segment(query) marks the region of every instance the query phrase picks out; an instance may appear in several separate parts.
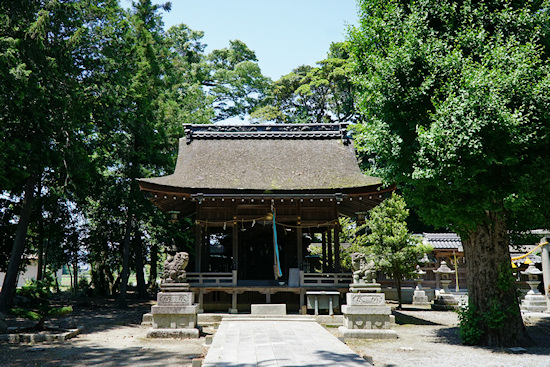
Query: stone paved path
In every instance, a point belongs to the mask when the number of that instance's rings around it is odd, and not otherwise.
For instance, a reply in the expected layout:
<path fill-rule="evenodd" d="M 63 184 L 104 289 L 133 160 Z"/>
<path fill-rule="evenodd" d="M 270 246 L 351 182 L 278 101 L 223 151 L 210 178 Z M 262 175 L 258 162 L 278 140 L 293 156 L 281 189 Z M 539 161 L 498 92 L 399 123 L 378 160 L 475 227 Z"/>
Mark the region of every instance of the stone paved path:
<path fill-rule="evenodd" d="M 214 337 L 208 353 L 203 363 L 203 367 L 245 367 L 298 366 L 302 367 L 325 366 L 372 366 L 320 325 L 313 321 L 259 320 L 233 320 L 223 319 Z"/>

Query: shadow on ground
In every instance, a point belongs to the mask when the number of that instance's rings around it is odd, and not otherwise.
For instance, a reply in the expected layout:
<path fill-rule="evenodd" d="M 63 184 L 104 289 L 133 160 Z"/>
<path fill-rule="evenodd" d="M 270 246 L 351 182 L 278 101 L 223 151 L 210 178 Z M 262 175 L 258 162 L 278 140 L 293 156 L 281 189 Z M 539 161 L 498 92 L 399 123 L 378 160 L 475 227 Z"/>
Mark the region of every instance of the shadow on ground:
<path fill-rule="evenodd" d="M 525 350 L 524 354 L 537 355 L 550 355 L 550 318 L 543 318 L 531 322 L 531 325 L 527 324 L 527 331 L 535 343 L 535 345 L 527 346 L 522 346 Z M 449 327 L 437 330 L 436 335 L 438 342 L 454 345 L 461 345 L 461 342 L 458 327 Z M 510 348 L 498 347 L 486 347 L 470 346 L 471 348 L 487 350 L 496 353 L 514 353 L 508 349 Z"/>
<path fill-rule="evenodd" d="M 90 365 L 109 366 L 137 365 L 142 366 L 167 366 L 167 357 L 173 358 L 173 364 L 191 364 L 191 359 L 201 357 L 194 354 L 181 354 L 168 356 L 165 350 L 156 350 L 147 347 L 113 348 L 108 348 L 97 346 L 82 347 L 76 346 L 70 343 L 62 344 L 39 344 L 34 346 L 26 345 L 0 345 L 0 366 L 20 367 L 27 366 L 86 366 Z"/>
<path fill-rule="evenodd" d="M 401 325 L 431 325 L 433 326 L 438 325 L 442 325 L 437 323 L 427 320 L 409 315 L 404 314 L 394 309 L 393 314 L 395 316 L 395 320 L 396 324 Z"/>
<path fill-rule="evenodd" d="M 356 366 L 358 367 L 363 366 L 367 367 L 372 365 L 354 353 L 346 354 L 322 351 L 318 353 L 326 363 L 321 366 Z M 319 364 L 303 363 L 292 364 L 288 359 L 277 358 L 279 359 L 265 359 L 258 363 L 258 366 L 279 366 L 281 365 L 289 367 L 319 367 Z M 249 367 L 256 366 L 256 364 L 246 364 L 224 363 L 216 363 L 214 367 Z M 209 367 L 214 366 L 213 364 L 206 364 L 205 366 Z"/>

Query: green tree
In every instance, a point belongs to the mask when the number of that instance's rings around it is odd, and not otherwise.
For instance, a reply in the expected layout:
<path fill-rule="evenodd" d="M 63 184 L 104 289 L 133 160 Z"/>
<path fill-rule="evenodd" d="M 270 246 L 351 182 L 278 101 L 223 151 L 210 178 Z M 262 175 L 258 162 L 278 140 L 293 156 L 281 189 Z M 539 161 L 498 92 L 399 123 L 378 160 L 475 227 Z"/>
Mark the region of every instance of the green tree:
<path fill-rule="evenodd" d="M 550 157 L 550 81 L 548 63 L 550 31 L 549 2 L 481 1 L 386 1 L 360 0 L 360 25 L 351 31 L 352 51 L 357 75 L 355 79 L 360 89 L 360 107 L 368 122 L 358 127 L 357 141 L 360 150 L 370 158 L 371 169 L 390 182 L 399 183 L 407 200 L 428 224 L 452 229 L 461 235 L 467 264 L 469 301 L 479 330 L 477 343 L 490 346 L 519 345 L 530 342 L 521 318 L 514 283 L 511 279 L 508 230 L 533 228 L 545 224 L 539 220 L 546 211 L 542 206 L 550 185 L 545 164 Z"/>
<path fill-rule="evenodd" d="M 169 136 L 170 125 L 164 119 L 161 101 L 165 91 L 171 87 L 169 75 L 169 49 L 159 13 L 161 9 L 170 10 L 168 5 L 154 5 L 148 0 L 134 1 L 130 10 L 126 12 L 118 8 L 112 16 L 112 28 L 107 29 L 109 37 L 102 50 L 104 72 L 98 73 L 93 88 L 97 89 L 95 105 L 98 126 L 97 143 L 97 165 L 102 168 L 102 179 L 97 181 L 95 203 L 91 202 L 92 212 L 100 215 L 93 222 L 101 229 L 115 224 L 118 228 L 115 232 L 122 236 L 117 239 L 105 240 L 96 234 L 91 238 L 99 241 L 90 245 L 96 245 L 99 253 L 105 252 L 110 246 L 115 246 L 122 255 L 118 281 L 119 286 L 118 303 L 122 308 L 126 306 L 127 286 L 132 264 L 143 264 L 143 253 L 140 241 L 140 226 L 142 219 L 150 215 L 153 209 L 149 202 L 142 195 L 135 179 L 164 173 L 171 162 Z M 141 297 L 146 297 L 143 279 L 139 279 Z M 107 212 L 107 216 L 95 210 L 96 205 Z M 103 279 L 109 279 L 109 272 L 103 271 Z M 106 264 L 99 264 L 100 269 Z M 138 278 L 143 275 L 138 271 Z M 103 109 L 106 104 L 109 108 Z"/>
<path fill-rule="evenodd" d="M 252 119 L 256 121 L 268 121 L 294 123 L 319 123 L 342 122 L 355 122 L 358 117 L 355 107 L 351 74 L 352 65 L 350 61 L 347 43 L 342 42 L 338 43 L 332 43 L 326 59 L 318 62 L 318 67 L 302 65 L 273 83 L 262 107 L 256 109 L 251 115 Z"/>
<path fill-rule="evenodd" d="M 410 211 L 406 208 L 406 203 L 402 197 L 394 193 L 391 198 L 386 200 L 381 204 L 370 211 L 366 224 L 370 231 L 366 238 L 368 245 L 367 253 L 373 256 L 375 262 L 378 268 L 392 278 L 395 282 L 397 290 L 399 304 L 397 308 L 401 309 L 402 305 L 402 300 L 401 281 L 412 276 L 417 264 L 422 255 L 430 251 L 430 248 L 420 243 L 420 241 L 409 232 L 406 221 Z"/>
<path fill-rule="evenodd" d="M 272 80 L 262 75 L 255 53 L 242 41 L 235 40 L 230 42 L 229 48 L 215 50 L 207 56 L 207 64 L 209 73 L 208 77 L 202 84 L 208 88 L 208 93 L 214 98 L 213 105 L 216 113 L 214 121 L 224 120 L 230 117 L 238 116 L 242 118 L 253 110 L 263 99 Z"/>
<path fill-rule="evenodd" d="M 8 192 L 11 197 L 19 198 L 18 222 L 6 275 L 0 295 L 0 310 L 5 311 L 11 301 L 22 256 L 25 251 L 27 232 L 34 206 L 35 197 L 41 194 L 37 187 L 44 187 L 42 180 L 45 174 L 49 175 L 57 188 L 64 192 L 75 191 L 83 172 L 88 166 L 85 145 L 90 129 L 89 109 L 83 97 L 85 93 L 84 83 L 88 76 L 85 71 L 88 31 L 98 18 L 96 1 L 36 1 L 1 2 L 0 7 L 0 71 L 2 78 L 0 85 L 0 125 L 0 187 Z"/>

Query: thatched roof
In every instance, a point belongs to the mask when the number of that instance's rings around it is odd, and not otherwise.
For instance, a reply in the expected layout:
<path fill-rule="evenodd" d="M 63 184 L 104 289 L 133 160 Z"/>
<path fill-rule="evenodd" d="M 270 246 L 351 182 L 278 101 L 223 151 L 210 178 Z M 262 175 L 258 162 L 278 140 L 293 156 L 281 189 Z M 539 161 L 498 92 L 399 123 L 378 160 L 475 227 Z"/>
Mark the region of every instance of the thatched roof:
<path fill-rule="evenodd" d="M 309 125 L 244 125 L 240 126 L 188 125 L 186 131 L 186 138 L 180 138 L 178 158 L 174 174 L 163 177 L 139 179 L 140 185 L 144 190 L 151 190 L 157 187 L 170 188 L 172 192 L 209 190 L 269 192 L 316 191 L 340 191 L 347 189 L 369 188 L 378 187 L 381 183 L 380 179 L 362 174 L 357 162 L 353 146 L 347 136 L 345 125 L 325 124 L 313 124 Z"/>

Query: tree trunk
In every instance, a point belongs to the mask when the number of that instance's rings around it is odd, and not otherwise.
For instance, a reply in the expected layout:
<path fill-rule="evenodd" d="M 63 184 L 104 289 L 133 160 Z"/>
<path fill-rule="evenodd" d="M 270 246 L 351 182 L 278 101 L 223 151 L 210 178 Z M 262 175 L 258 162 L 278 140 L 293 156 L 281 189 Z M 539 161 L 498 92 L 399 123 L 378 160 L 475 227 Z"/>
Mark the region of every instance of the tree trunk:
<path fill-rule="evenodd" d="M 150 264 L 149 281 L 148 288 L 151 290 L 156 290 L 157 269 L 158 257 L 158 245 L 154 244 L 151 248 Z"/>
<path fill-rule="evenodd" d="M 117 302 L 119 308 L 126 308 L 127 306 L 126 296 L 129 274 L 130 245 L 131 234 L 132 226 L 132 215 L 129 208 L 127 220 L 125 228 L 125 233 L 123 243 L 123 267 L 120 276 L 120 291 Z"/>
<path fill-rule="evenodd" d="M 43 276 L 46 276 L 47 272 L 47 266 L 49 258 L 48 257 L 48 245 L 47 241 L 43 241 L 45 242 L 43 250 L 43 261 L 42 268 Z M 55 272 L 54 270 L 53 274 L 55 278 L 56 277 Z"/>
<path fill-rule="evenodd" d="M 481 332 L 481 338 L 477 344 L 485 346 L 515 346 L 528 345 L 533 342 L 527 333 L 522 319 L 516 294 L 516 286 L 512 273 L 509 249 L 509 240 L 505 223 L 497 214 L 488 212 L 486 222 L 477 226 L 476 230 L 472 231 L 462 238 L 467 267 L 469 307 L 479 321 L 477 326 Z"/>
<path fill-rule="evenodd" d="M 400 274 L 396 274 L 396 282 L 398 301 L 398 309 L 401 310 L 402 308 L 402 297 L 401 280 L 401 276 Z"/>
<path fill-rule="evenodd" d="M 74 285 L 73 283 L 74 281 L 72 273 L 72 267 L 70 263 L 71 262 L 67 262 L 67 269 L 69 273 L 70 277 L 70 285 L 71 289 L 74 289 Z"/>
<path fill-rule="evenodd" d="M 37 250 L 38 254 L 37 269 L 37 281 L 43 280 L 44 276 L 44 269 L 43 271 L 44 265 L 44 222 L 42 214 L 43 210 L 41 206 L 41 212 L 38 219 L 39 223 L 38 228 L 38 243 Z M 40 193 L 40 185 L 38 191 Z"/>
<path fill-rule="evenodd" d="M 113 286 L 111 291 L 111 295 L 112 297 L 116 297 L 117 296 L 117 292 L 119 288 L 121 281 L 121 274 L 118 274 L 116 278 L 113 283 Z"/>
<path fill-rule="evenodd" d="M 30 220 L 34 195 L 35 186 L 38 179 L 38 175 L 31 175 L 25 184 L 24 197 L 21 203 L 21 214 L 19 220 L 12 250 L 6 274 L 0 294 L 0 312 L 5 312 L 11 307 L 13 299 L 13 293 L 16 287 L 18 273 L 22 255 L 23 255 L 25 248 L 25 241 Z"/>
<path fill-rule="evenodd" d="M 78 289 L 78 261 L 79 260 L 75 259 L 72 265 L 73 267 L 73 273 L 72 275 L 74 279 L 73 280 L 73 292 L 76 293 Z"/>
<path fill-rule="evenodd" d="M 148 297 L 147 290 L 143 268 L 144 267 L 142 243 L 141 234 L 138 230 L 136 232 L 133 243 L 134 244 L 135 264 L 136 280 L 137 284 L 137 288 L 139 299 L 147 299 Z"/>

